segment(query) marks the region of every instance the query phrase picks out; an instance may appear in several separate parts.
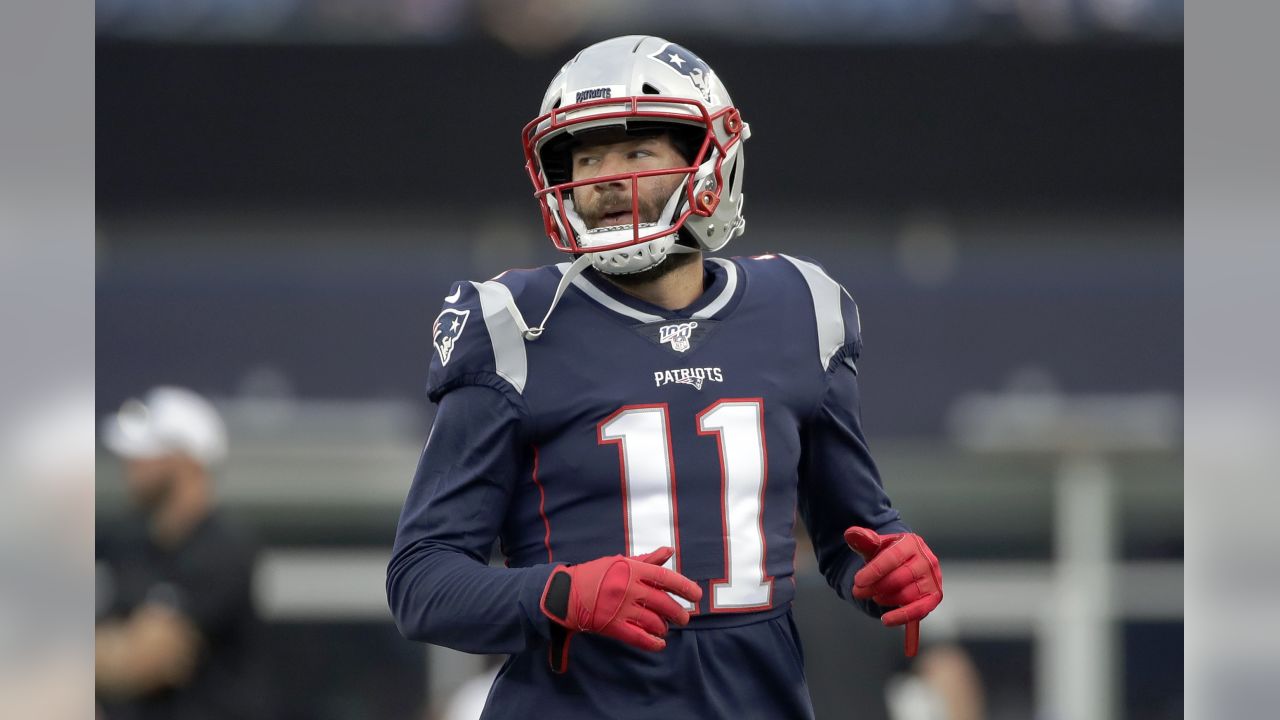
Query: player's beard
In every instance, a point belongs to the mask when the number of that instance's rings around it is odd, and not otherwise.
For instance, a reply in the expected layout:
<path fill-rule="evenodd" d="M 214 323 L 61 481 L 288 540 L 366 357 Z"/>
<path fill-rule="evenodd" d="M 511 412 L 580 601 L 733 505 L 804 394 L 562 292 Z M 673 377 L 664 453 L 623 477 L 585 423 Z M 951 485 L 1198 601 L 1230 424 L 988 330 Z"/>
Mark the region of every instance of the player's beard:
<path fill-rule="evenodd" d="M 613 190 L 606 192 L 592 193 L 587 202 L 579 202 L 579 198 L 575 197 L 576 210 L 588 229 L 596 229 L 603 226 L 632 225 L 636 214 L 631 211 L 631 189 L 629 185 L 626 190 Z M 678 187 L 684 183 L 686 175 L 671 175 L 651 178 L 658 183 L 656 187 L 644 188 L 638 194 L 640 223 L 653 223 L 657 222 L 664 207 Z M 612 213 L 627 211 L 627 217 L 606 222 L 604 216 Z"/>

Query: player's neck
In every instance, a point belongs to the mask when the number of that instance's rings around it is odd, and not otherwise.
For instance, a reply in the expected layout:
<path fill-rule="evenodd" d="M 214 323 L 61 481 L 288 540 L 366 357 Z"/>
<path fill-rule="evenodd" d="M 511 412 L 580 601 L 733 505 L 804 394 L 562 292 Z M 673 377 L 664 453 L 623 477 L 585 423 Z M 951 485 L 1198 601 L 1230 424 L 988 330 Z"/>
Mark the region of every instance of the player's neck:
<path fill-rule="evenodd" d="M 613 283 L 626 293 L 651 304 L 670 310 L 677 310 L 687 307 L 697 300 L 704 292 L 704 270 L 700 252 L 696 260 L 684 263 L 670 272 L 643 283 L 629 284 Z"/>

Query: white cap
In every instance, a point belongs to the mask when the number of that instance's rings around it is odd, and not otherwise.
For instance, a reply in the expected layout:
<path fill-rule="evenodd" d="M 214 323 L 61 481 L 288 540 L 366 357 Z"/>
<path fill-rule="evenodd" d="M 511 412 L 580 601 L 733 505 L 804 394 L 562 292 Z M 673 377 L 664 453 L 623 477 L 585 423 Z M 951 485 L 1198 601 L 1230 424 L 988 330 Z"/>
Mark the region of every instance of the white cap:
<path fill-rule="evenodd" d="M 102 426 L 103 443 L 109 450 L 122 457 L 130 459 L 154 458 L 174 453 L 185 453 L 202 464 L 209 465 L 223 460 L 227 453 L 226 431 L 223 421 L 212 404 L 198 394 L 183 388 L 162 386 L 150 390 L 144 400 L 132 399 L 126 401 L 118 412 L 106 418 Z"/>

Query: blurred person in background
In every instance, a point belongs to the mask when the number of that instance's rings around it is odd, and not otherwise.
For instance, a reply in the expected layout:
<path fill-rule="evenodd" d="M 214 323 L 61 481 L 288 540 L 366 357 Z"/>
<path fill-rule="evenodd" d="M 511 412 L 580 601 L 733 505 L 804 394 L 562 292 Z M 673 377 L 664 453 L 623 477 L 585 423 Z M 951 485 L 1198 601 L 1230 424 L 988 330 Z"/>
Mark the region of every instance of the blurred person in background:
<path fill-rule="evenodd" d="M 129 520 L 100 532 L 97 549 L 96 686 L 108 720 L 265 718 L 264 677 L 256 646 L 259 624 L 250 595 L 257 546 L 245 530 L 230 522 L 217 506 L 211 470 L 227 457 L 225 425 L 215 408 L 203 397 L 180 387 L 156 387 L 142 400 L 130 400 L 102 423 L 102 443 L 124 462 L 127 488 L 138 513 Z"/>
<path fill-rule="evenodd" d="M 527 164 L 549 238 L 573 262 L 503 273 L 488 283 L 456 282 L 432 328 L 436 355 L 428 373 L 428 395 L 440 407 L 401 515 L 387 577 L 388 599 L 398 626 L 407 637 L 475 653 L 511 653 L 488 695 L 485 718 L 550 717 L 813 717 L 793 615 L 796 511 L 811 534 L 820 570 L 839 596 L 892 626 L 907 625 L 907 652 L 914 655 L 919 622 L 942 601 L 938 560 L 889 503 L 861 428 L 856 362 L 862 349 L 858 310 L 849 294 L 815 262 L 774 253 L 750 258 L 702 258 L 742 233 L 743 144 L 750 132 L 716 74 L 694 52 L 659 38 L 628 35 L 585 48 L 557 73 L 524 137 Z M 509 567 L 486 564 L 495 538 Z"/>
<path fill-rule="evenodd" d="M 932 621 L 928 640 L 923 643 L 918 657 L 905 663 L 900 660 L 890 665 L 895 671 L 883 683 L 880 694 L 884 697 L 888 720 L 982 720 L 988 716 L 983 680 L 970 653 L 958 640 L 958 629 L 951 614 L 941 614 Z"/>
<path fill-rule="evenodd" d="M 960 644 L 949 642 L 932 644 L 925 648 L 910 670 L 894 677 L 887 684 L 886 691 L 891 720 L 983 720 L 986 716 L 984 690 L 976 667 L 968 652 Z"/>

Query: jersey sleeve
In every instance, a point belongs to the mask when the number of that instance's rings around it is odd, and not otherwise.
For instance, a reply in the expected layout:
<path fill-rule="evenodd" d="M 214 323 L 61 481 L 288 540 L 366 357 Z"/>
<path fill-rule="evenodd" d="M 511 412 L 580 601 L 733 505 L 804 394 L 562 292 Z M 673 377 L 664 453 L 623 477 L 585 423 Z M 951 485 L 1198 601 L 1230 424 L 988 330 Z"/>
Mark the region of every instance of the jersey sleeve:
<path fill-rule="evenodd" d="M 853 297 L 815 262 L 784 256 L 802 273 L 811 293 L 818 339 L 817 356 L 825 377 L 822 398 L 802 430 L 802 453 L 799 494 L 799 510 L 812 539 L 821 572 L 840 597 L 856 603 L 870 614 L 879 616 L 886 610 L 872 602 L 852 599 L 853 576 L 865 563 L 843 540 L 843 532 L 850 526 L 868 527 L 879 533 L 909 532 L 889 500 L 863 432 L 857 363 L 863 348 L 860 314 Z"/>
<path fill-rule="evenodd" d="M 472 384 L 459 386 L 444 395 L 402 511 L 388 568 L 386 586 L 389 605 L 398 628 L 407 638 L 476 653 L 508 653 L 521 651 L 550 637 L 549 622 L 539 609 L 541 593 L 554 566 L 546 565 L 519 568 L 491 567 L 486 560 L 499 534 L 527 446 L 524 411 L 499 389 Z"/>
<path fill-rule="evenodd" d="M 527 377 L 527 367 L 524 340 L 512 314 L 515 305 L 510 290 L 501 283 L 492 280 L 487 282 L 457 282 L 452 287 L 432 325 L 433 356 L 428 372 L 426 390 L 431 401 L 436 403 L 453 388 L 469 385 L 487 386 L 517 398 L 522 394 Z"/>

